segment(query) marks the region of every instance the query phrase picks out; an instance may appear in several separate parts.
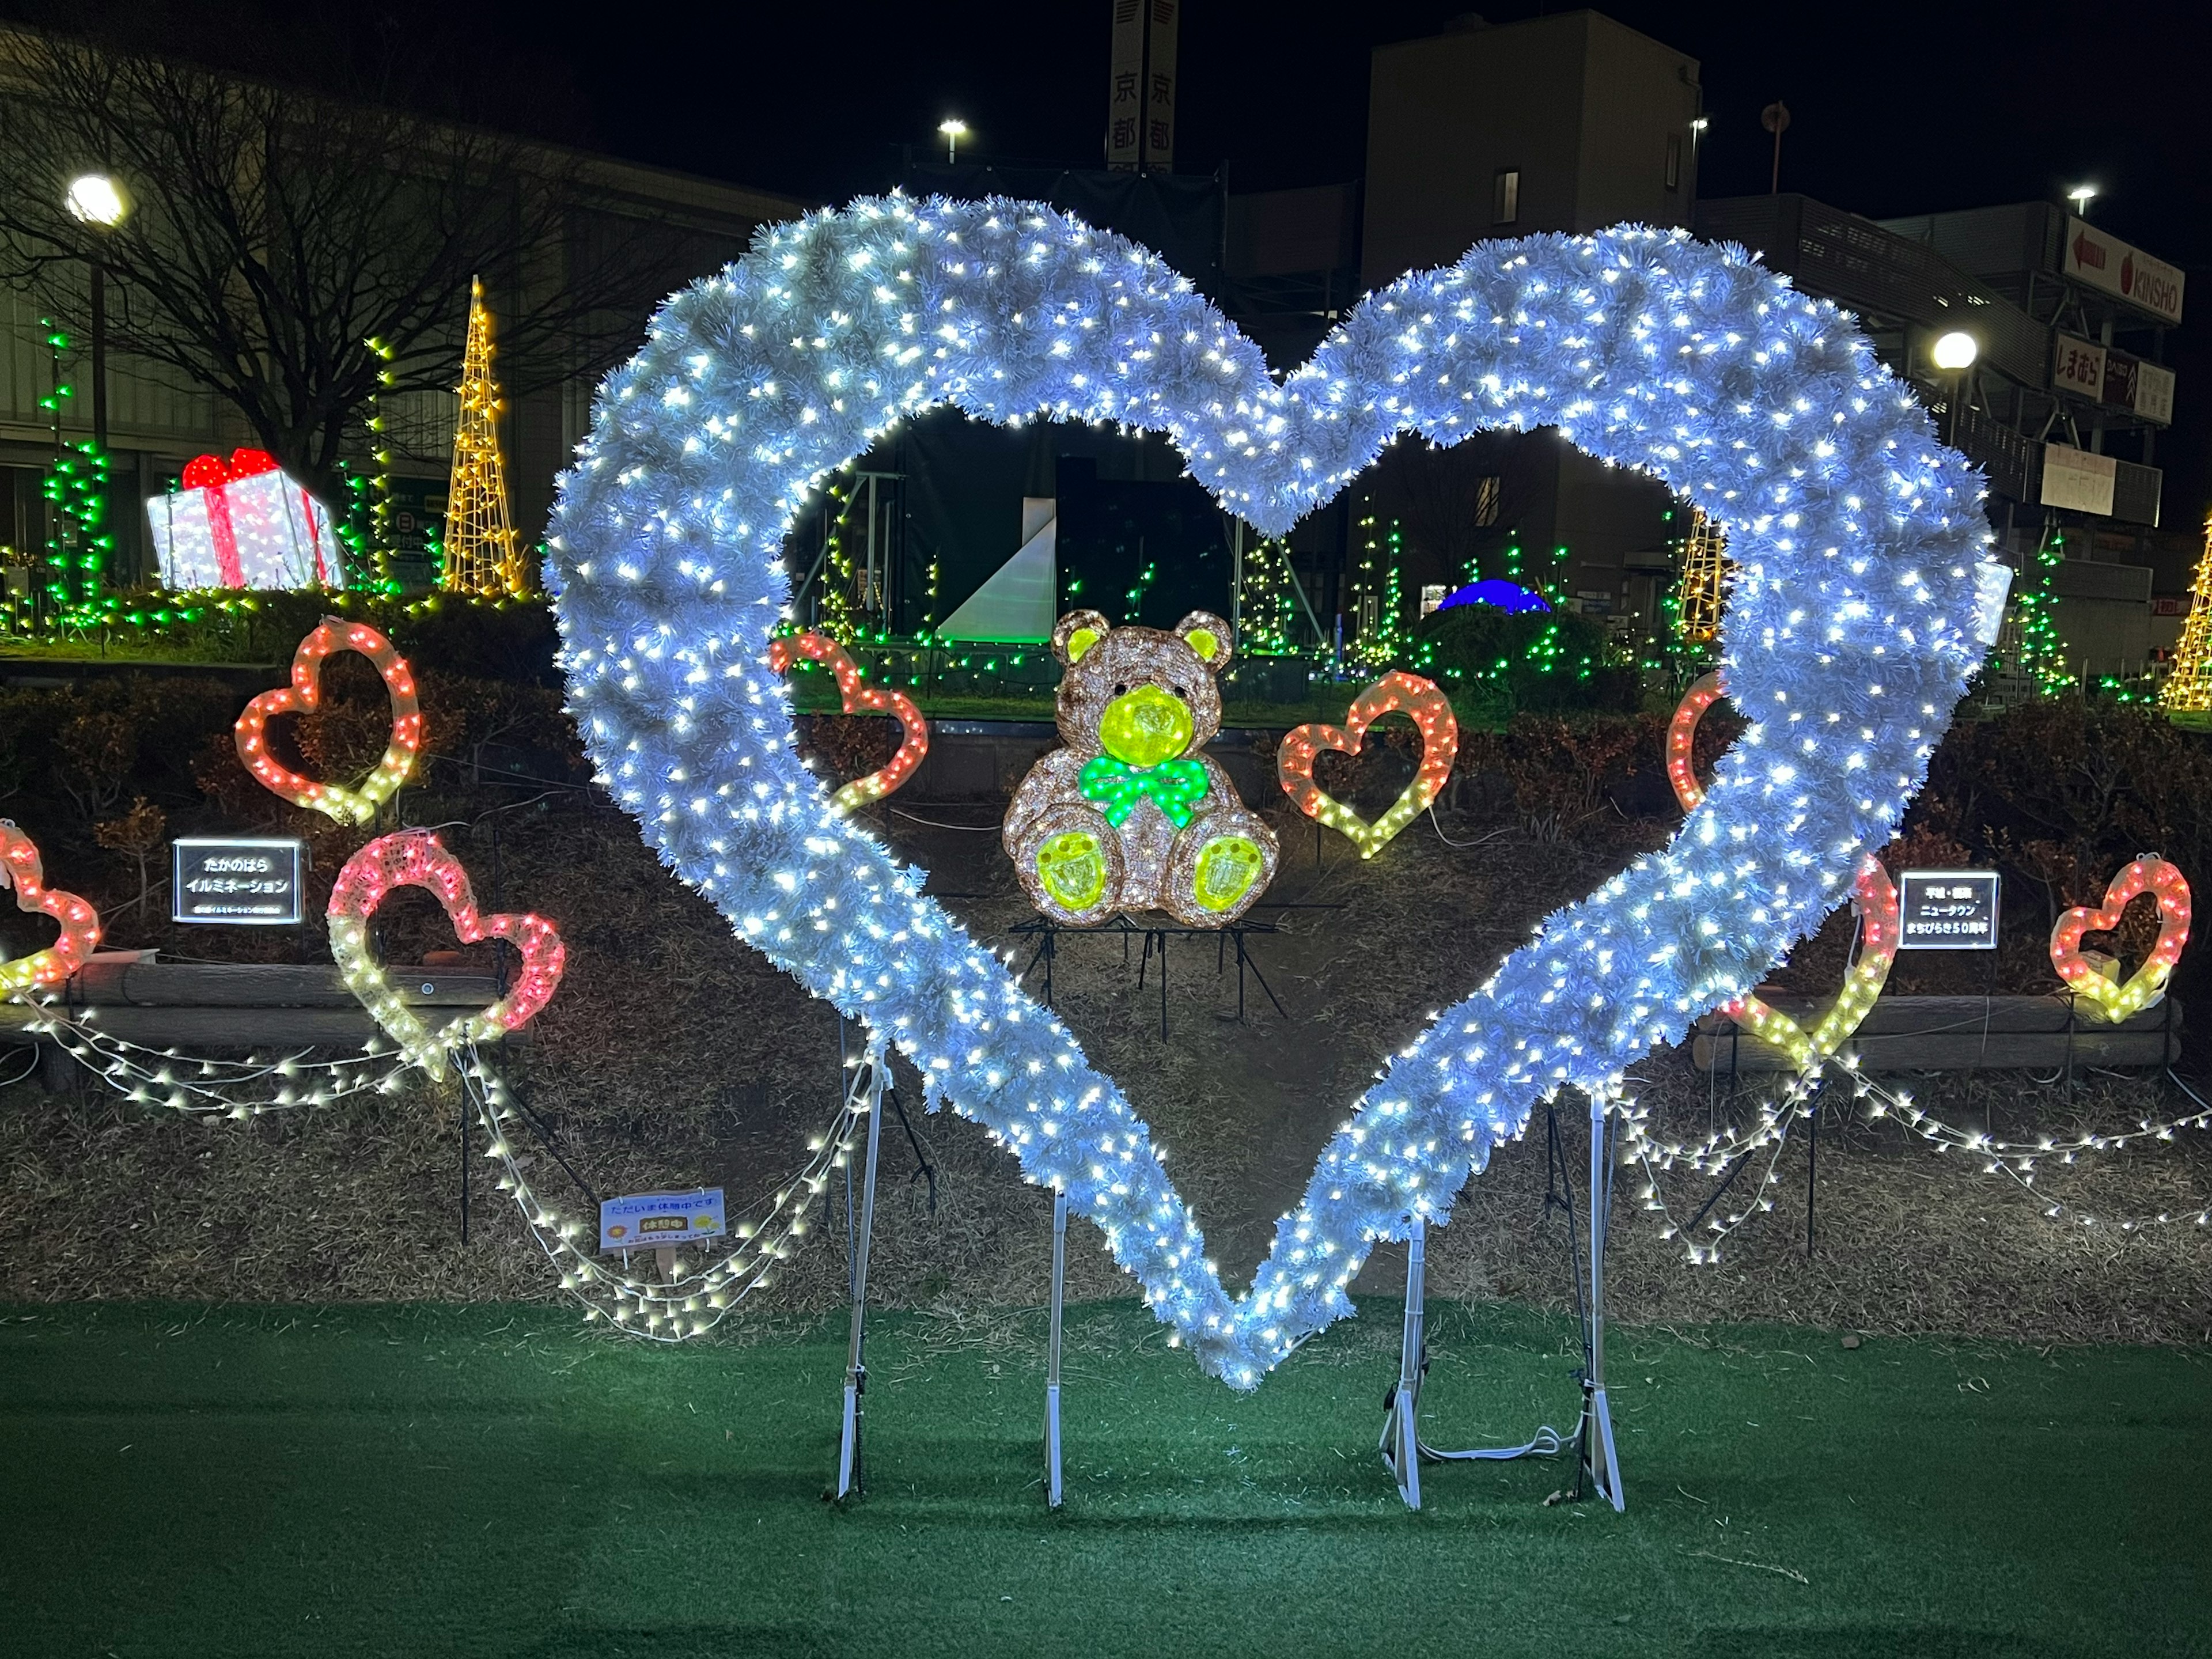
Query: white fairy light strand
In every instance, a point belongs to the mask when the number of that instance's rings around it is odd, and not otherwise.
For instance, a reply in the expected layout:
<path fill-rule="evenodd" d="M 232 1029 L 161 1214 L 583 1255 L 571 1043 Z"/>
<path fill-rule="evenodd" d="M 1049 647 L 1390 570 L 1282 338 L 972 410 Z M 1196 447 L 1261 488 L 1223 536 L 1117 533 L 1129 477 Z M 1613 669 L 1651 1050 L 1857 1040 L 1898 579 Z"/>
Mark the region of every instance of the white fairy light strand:
<path fill-rule="evenodd" d="M 578 466 L 563 478 L 547 572 L 562 629 L 569 702 L 600 776 L 676 872 L 720 908 L 740 937 L 915 1061 L 934 1105 L 948 1099 L 1015 1152 L 1030 1180 L 1065 1191 L 1208 1370 L 1247 1388 L 1308 1334 L 1352 1310 L 1346 1289 L 1374 1243 L 1447 1218 L 1458 1188 L 1555 1088 L 1613 1089 L 1626 1066 L 1700 1014 L 1744 992 L 1845 896 L 1860 857 L 1888 841 L 2000 617 L 2007 574 L 1987 557 L 1979 481 L 1847 318 L 1735 250 L 1645 228 L 1480 245 L 1453 266 L 1407 276 L 1361 303 L 1304 368 L 1276 383 L 1257 348 L 1153 254 L 1039 204 L 885 198 L 763 231 L 749 256 L 670 300 L 637 358 L 605 382 Z M 1231 1299 L 1139 1115 L 1073 1041 L 870 835 L 840 817 L 793 751 L 788 696 L 763 653 L 791 599 L 782 542 L 810 489 L 904 418 L 945 404 L 1002 424 L 1044 415 L 1165 432 L 1216 497 L 1267 535 L 1281 535 L 1408 430 L 1446 446 L 1479 431 L 1553 426 L 1590 454 L 1659 477 L 1727 526 L 1740 569 L 1723 633 L 1731 696 L 1753 721 L 1674 841 L 1555 915 L 1478 989 L 1411 1040 L 1334 1138 L 1247 1297 Z"/>
<path fill-rule="evenodd" d="M 373 1036 L 358 1054 L 326 1060 L 307 1060 L 306 1048 L 265 1061 L 257 1056 L 243 1061 L 199 1056 L 174 1048 L 157 1049 L 114 1036 L 97 1028 L 95 1008 L 65 1012 L 58 999 L 35 1003 L 42 1017 L 26 1028 L 32 1035 L 51 1038 L 87 1071 L 132 1103 L 160 1106 L 185 1115 L 223 1115 L 241 1120 L 274 1111 L 322 1105 L 368 1091 L 392 1094 L 412 1063 Z"/>
<path fill-rule="evenodd" d="M 483 1156 L 501 1164 L 500 1188 L 511 1194 L 528 1231 L 559 1275 L 561 1289 L 585 1307 L 586 1320 L 603 1320 L 624 1334 L 672 1343 L 706 1334 L 754 1290 L 765 1288 L 807 1231 L 812 1204 L 826 1190 L 836 1170 L 850 1164 L 856 1132 L 869 1110 L 866 1068 L 858 1068 L 831 1130 L 811 1142 L 809 1161 L 799 1172 L 778 1186 L 757 1219 L 732 1224 L 736 1245 L 710 1261 L 678 1271 L 668 1281 L 657 1283 L 609 1264 L 597 1254 L 598 1222 L 569 1216 L 537 1195 L 508 1132 L 520 1117 L 503 1082 L 473 1044 L 457 1053 L 462 1083 L 488 1142 Z"/>
<path fill-rule="evenodd" d="M 2212 1227 L 2212 1206 L 2115 1220 L 2053 1196 L 2036 1181 L 2045 1164 L 2075 1166 L 2085 1155 L 2115 1152 L 2144 1142 L 2173 1143 L 2184 1131 L 2212 1131 L 2212 1105 L 2160 1122 L 2140 1118 L 2132 1128 L 2063 1137 L 2039 1134 L 2030 1139 L 2010 1139 L 1954 1127 L 1914 1105 L 1911 1093 L 1890 1089 L 1863 1071 L 1847 1053 L 1830 1061 L 1850 1081 L 1856 1098 L 1869 1100 L 1870 1119 L 1888 1120 L 1938 1152 L 1960 1152 L 1985 1176 L 2002 1176 L 2038 1204 L 2047 1218 L 2127 1233 L 2175 1224 Z M 1623 1122 L 1628 1154 L 1637 1158 L 1647 1173 L 1643 1207 L 1665 1214 L 1664 1239 L 1683 1232 L 1661 1191 L 1660 1175 L 1685 1164 L 1700 1175 L 1723 1175 L 1734 1162 L 1771 1147 L 1766 1184 L 1774 1184 L 1773 1166 L 1793 1121 L 1817 1109 L 1805 1104 L 1823 1080 L 1819 1069 L 1801 1075 L 1780 1100 L 1764 1102 L 1756 1109 L 1756 1122 L 1742 1133 L 1725 1132 L 1693 1142 L 1663 1143 L 1651 1135 L 1646 1116 L 1627 1100 L 1614 1108 Z M 1717 1259 L 1717 1242 L 1753 1212 L 1728 1217 L 1711 1239 L 1689 1239 L 1689 1260 L 1707 1266 Z"/>

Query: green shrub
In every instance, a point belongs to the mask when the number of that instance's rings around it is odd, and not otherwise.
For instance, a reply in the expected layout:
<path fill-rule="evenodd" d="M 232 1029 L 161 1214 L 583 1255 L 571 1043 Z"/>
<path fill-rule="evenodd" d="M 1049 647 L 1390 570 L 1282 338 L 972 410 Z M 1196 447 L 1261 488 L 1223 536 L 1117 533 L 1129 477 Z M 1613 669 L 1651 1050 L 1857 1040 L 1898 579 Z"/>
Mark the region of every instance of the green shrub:
<path fill-rule="evenodd" d="M 1637 706 L 1635 671 L 1610 662 L 1609 635 L 1601 622 L 1570 611 L 1510 614 L 1492 605 L 1466 605 L 1439 611 L 1422 621 L 1406 665 L 1443 685 L 1463 723 L 1504 724 L 1517 714 L 1607 709 L 1628 712 Z"/>

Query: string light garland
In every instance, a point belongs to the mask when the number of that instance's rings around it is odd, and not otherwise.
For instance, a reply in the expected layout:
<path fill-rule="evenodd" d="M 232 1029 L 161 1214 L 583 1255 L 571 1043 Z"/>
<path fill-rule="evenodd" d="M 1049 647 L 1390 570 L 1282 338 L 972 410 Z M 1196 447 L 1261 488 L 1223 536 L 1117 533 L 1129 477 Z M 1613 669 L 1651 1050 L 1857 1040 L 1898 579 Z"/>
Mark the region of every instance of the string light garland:
<path fill-rule="evenodd" d="M 0 819 L 0 887 L 13 887 L 19 910 L 54 917 L 61 928 L 53 945 L 0 963 L 0 996 L 11 996 L 37 987 L 60 984 L 75 973 L 96 949 L 104 932 L 98 915 L 89 902 L 73 893 L 46 887 L 42 859 L 35 842 L 10 819 Z"/>
<path fill-rule="evenodd" d="M 1346 1288 L 1374 1244 L 1446 1220 L 1460 1185 L 1560 1086 L 1603 1090 L 1699 1014 L 1744 994 L 1842 897 L 1863 855 L 1888 842 L 1998 623 L 2007 573 L 1988 556 L 1979 481 L 1847 318 L 1736 250 L 1644 228 L 1480 245 L 1454 265 L 1401 278 L 1364 300 L 1302 368 L 1277 382 L 1258 349 L 1157 256 L 1038 204 L 889 198 L 767 228 L 747 257 L 672 299 L 637 358 L 606 381 L 577 467 L 564 477 L 550 553 L 572 708 L 602 779 L 674 869 L 720 908 L 739 936 L 915 1060 L 934 1105 L 949 1101 L 1015 1152 L 1030 1180 L 1064 1191 L 1207 1370 L 1248 1389 L 1310 1333 L 1352 1311 Z M 1477 431 L 1553 426 L 1595 457 L 1654 474 L 1728 526 L 1738 570 L 1722 636 L 1729 687 L 1752 723 L 1677 837 L 1553 917 L 1465 1000 L 1413 1035 L 1334 1138 L 1245 1297 L 1229 1296 L 1138 1112 L 998 957 L 970 939 L 881 844 L 834 812 L 793 750 L 787 693 L 765 665 L 768 640 L 791 603 L 782 542 L 813 488 L 901 421 L 945 403 L 981 420 L 1082 419 L 1165 432 L 1223 506 L 1272 536 L 1345 487 L 1404 430 L 1448 446 Z"/>
<path fill-rule="evenodd" d="M 1693 647 L 1709 647 L 1717 639 L 1730 567 L 1727 558 L 1725 533 L 1702 508 L 1693 506 L 1689 509 L 1690 526 L 1684 545 L 1676 624 L 1681 641 Z"/>
<path fill-rule="evenodd" d="M 233 738 L 240 761 L 264 787 L 293 805 L 321 812 L 342 823 L 368 824 L 411 774 L 422 747 L 422 719 L 412 672 L 386 636 L 368 625 L 329 617 L 304 637 L 294 653 L 290 686 L 255 696 L 235 722 Z M 342 649 L 368 657 L 385 680 L 392 714 L 392 733 L 383 757 L 367 777 L 353 786 L 318 782 L 295 775 L 270 755 L 266 739 L 267 723 L 280 714 L 314 712 L 320 704 L 319 676 L 324 659 Z"/>
<path fill-rule="evenodd" d="M 1457 753 L 1458 728 L 1450 702 L 1431 681 L 1395 670 L 1364 690 L 1352 701 L 1344 726 L 1316 723 L 1300 726 L 1287 733 L 1278 750 L 1278 782 L 1303 813 L 1346 836 L 1358 847 L 1363 860 L 1374 858 L 1405 827 L 1433 803 L 1449 778 Z M 1372 823 L 1319 788 L 1312 775 L 1317 752 L 1325 748 L 1355 756 L 1360 752 L 1366 727 L 1376 719 L 1400 711 L 1412 717 L 1422 739 L 1422 757 L 1414 776 L 1395 802 Z"/>
<path fill-rule="evenodd" d="M 2109 883 L 2101 907 L 2074 907 L 2063 914 L 2054 926 L 2048 946 L 2053 966 L 2075 994 L 2111 1023 L 2122 1023 L 2162 999 L 2167 979 L 2188 939 L 2191 912 L 2190 886 L 2179 867 L 2155 855 L 2144 855 L 2130 863 Z M 2159 936 L 2143 963 L 2123 986 L 2105 978 L 2082 955 L 2080 946 L 2083 933 L 2116 929 L 2130 901 L 2147 891 L 2154 894 L 2160 923 Z"/>
<path fill-rule="evenodd" d="M 348 986 L 406 1057 L 434 1079 L 443 1079 L 447 1052 L 464 1044 L 492 1041 L 528 1023 L 552 996 L 562 973 L 566 951 L 555 925 L 533 913 L 480 915 L 465 868 L 430 831 L 399 831 L 372 841 L 349 858 L 335 881 L 326 912 L 331 949 Z M 513 989 L 483 1010 L 456 1017 L 434 1036 L 405 1003 L 368 948 L 368 921 L 390 890 L 402 885 L 425 889 L 439 899 L 462 943 L 472 944 L 496 937 L 517 946 L 521 961 Z"/>
<path fill-rule="evenodd" d="M 602 1320 L 619 1334 L 671 1343 L 704 1335 L 753 1291 L 766 1287 L 809 1231 L 812 1211 L 836 1173 L 852 1161 L 856 1135 L 870 1109 L 866 1068 L 857 1068 L 830 1131 L 811 1140 L 806 1164 L 753 1206 L 752 1218 L 732 1224 L 732 1248 L 689 1266 L 679 1257 L 668 1278 L 658 1282 L 633 1272 L 620 1256 L 612 1264 L 593 1252 L 599 1236 L 596 1220 L 568 1215 L 534 1191 L 509 1131 L 518 1119 L 510 1092 L 473 1044 L 456 1055 L 461 1082 L 488 1143 L 483 1156 L 500 1165 L 499 1188 L 509 1193 L 533 1239 L 558 1273 L 562 1290 L 585 1307 L 586 1320 Z"/>
<path fill-rule="evenodd" d="M 107 562 L 113 551 L 113 538 L 105 529 L 110 457 L 96 441 L 88 437 L 71 442 L 64 436 L 64 418 L 76 390 L 64 367 L 64 355 L 72 349 L 71 337 L 50 318 L 40 318 L 51 359 L 52 391 L 38 403 L 51 416 L 54 453 L 42 482 L 41 493 L 48 506 L 45 554 L 49 573 L 44 585 L 62 626 L 84 626 L 97 622 L 103 609 Z"/>
<path fill-rule="evenodd" d="M 1891 1121 L 1939 1153 L 1959 1152 L 1982 1175 L 2002 1178 L 2036 1201 L 2047 1218 L 2129 1233 L 2172 1224 L 2212 1226 L 2212 1206 L 2114 1220 L 2054 1198 L 2037 1183 L 2045 1166 L 2075 1167 L 2091 1155 L 2121 1152 L 2147 1142 L 2171 1144 L 2185 1131 L 2212 1130 L 2212 1109 L 2176 1076 L 2172 1079 L 2202 1109 L 2161 1122 L 2141 1118 L 2131 1129 L 2014 1140 L 1952 1126 L 1917 1106 L 1910 1091 L 1891 1090 L 1862 1070 L 1847 1051 L 1796 1078 L 1784 1095 L 1758 1105 L 1753 1127 L 1742 1132 L 1719 1132 L 1694 1142 L 1662 1141 L 1653 1134 L 1645 1109 L 1625 1093 L 1611 1098 L 1607 1106 L 1623 1125 L 1623 1152 L 1641 1163 L 1648 1179 L 1639 1196 L 1644 1208 L 1664 1217 L 1662 1238 L 1686 1237 L 1687 1229 L 1674 1217 L 1661 1185 L 1661 1175 L 1686 1164 L 1698 1174 L 1725 1178 L 1732 1165 L 1765 1152 L 1769 1155 L 1764 1176 L 1741 1211 L 1713 1214 L 1702 1238 L 1687 1238 L 1687 1259 L 1692 1265 L 1711 1265 L 1719 1260 L 1718 1243 L 1746 1221 L 1774 1207 L 1764 1189 L 1778 1183 L 1778 1157 L 1793 1123 L 1808 1119 L 1827 1064 L 1833 1064 L 1851 1085 L 1854 1099 L 1867 1102 L 1869 1119 Z"/>
<path fill-rule="evenodd" d="M 504 404 L 495 370 L 491 323 L 481 280 L 472 278 L 459 398 L 443 528 L 441 586 L 447 591 L 491 597 L 521 597 L 529 589 L 512 521 L 498 420 Z"/>
<path fill-rule="evenodd" d="M 769 666 L 777 674 L 787 674 L 794 660 L 804 658 L 830 668 L 839 689 L 842 710 L 847 715 L 862 713 L 889 714 L 898 721 L 902 733 L 901 746 L 884 768 L 836 788 L 830 799 L 836 810 L 848 813 L 901 788 L 925 758 L 928 749 L 928 725 L 916 705 L 905 694 L 867 685 L 848 653 L 834 638 L 812 631 L 777 636 L 768 647 Z"/>
<path fill-rule="evenodd" d="M 2057 626 L 2057 573 L 2065 560 L 2062 530 L 2054 514 L 2038 548 L 2030 581 L 2017 594 L 2020 672 L 2033 680 L 2039 696 L 2063 696 L 2073 688 L 2075 678 L 2068 665 L 2066 647 Z"/>
<path fill-rule="evenodd" d="M 179 1115 L 246 1120 L 271 1112 L 323 1105 L 365 1091 L 395 1092 L 411 1064 L 373 1036 L 360 1053 L 328 1060 L 310 1060 L 306 1049 L 270 1060 L 231 1060 L 187 1054 L 174 1048 L 159 1050 L 118 1038 L 98 1027 L 98 1007 L 71 1009 L 50 994 L 36 1002 L 40 1015 L 26 1029 L 50 1039 L 118 1093 L 136 1103 L 166 1107 Z"/>

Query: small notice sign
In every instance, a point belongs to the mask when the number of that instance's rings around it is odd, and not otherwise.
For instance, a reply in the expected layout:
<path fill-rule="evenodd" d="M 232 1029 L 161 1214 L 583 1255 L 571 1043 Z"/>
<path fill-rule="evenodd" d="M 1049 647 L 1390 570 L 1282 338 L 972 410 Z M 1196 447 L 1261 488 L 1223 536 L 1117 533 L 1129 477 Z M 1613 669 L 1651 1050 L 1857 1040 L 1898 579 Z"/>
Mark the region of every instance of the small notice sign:
<path fill-rule="evenodd" d="M 1997 945 L 1999 876 L 1995 871 L 1934 870 L 1903 872 L 1900 879 L 1900 949 L 1994 951 Z"/>
<path fill-rule="evenodd" d="M 723 1188 L 702 1188 L 687 1191 L 635 1194 L 604 1200 L 600 1206 L 600 1251 L 605 1253 L 671 1248 L 718 1237 L 725 1232 L 725 1200 Z"/>
<path fill-rule="evenodd" d="M 302 921 L 301 875 L 304 860 L 303 844 L 296 840 L 262 839 L 180 838 L 173 842 L 173 921 L 182 923 L 259 926 L 298 924 Z"/>

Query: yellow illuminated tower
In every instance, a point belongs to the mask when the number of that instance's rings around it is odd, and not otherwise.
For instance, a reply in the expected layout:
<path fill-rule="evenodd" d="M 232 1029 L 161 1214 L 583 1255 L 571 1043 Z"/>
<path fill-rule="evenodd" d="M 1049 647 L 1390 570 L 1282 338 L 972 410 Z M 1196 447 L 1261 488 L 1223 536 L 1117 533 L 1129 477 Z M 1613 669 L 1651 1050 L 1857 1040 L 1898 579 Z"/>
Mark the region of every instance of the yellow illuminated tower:
<path fill-rule="evenodd" d="M 2192 584 L 2194 595 L 2172 670 L 2161 692 L 2161 707 L 2178 723 L 2193 726 L 2212 725 L 2212 520 L 2207 520 L 2205 545 Z"/>
<path fill-rule="evenodd" d="M 1717 638 L 1729 562 L 1725 556 L 1726 537 L 1701 509 L 1692 507 L 1690 532 L 1686 544 L 1679 592 L 1680 607 L 1678 626 L 1684 641 L 1696 645 L 1710 644 Z"/>
<path fill-rule="evenodd" d="M 527 587 L 512 523 L 497 423 L 502 399 L 493 368 L 491 325 L 480 279 L 472 281 L 458 424 L 455 434 L 443 538 L 444 562 L 441 586 L 445 590 L 491 597 L 520 596 Z"/>

